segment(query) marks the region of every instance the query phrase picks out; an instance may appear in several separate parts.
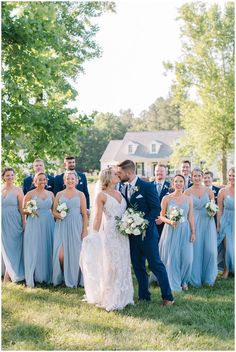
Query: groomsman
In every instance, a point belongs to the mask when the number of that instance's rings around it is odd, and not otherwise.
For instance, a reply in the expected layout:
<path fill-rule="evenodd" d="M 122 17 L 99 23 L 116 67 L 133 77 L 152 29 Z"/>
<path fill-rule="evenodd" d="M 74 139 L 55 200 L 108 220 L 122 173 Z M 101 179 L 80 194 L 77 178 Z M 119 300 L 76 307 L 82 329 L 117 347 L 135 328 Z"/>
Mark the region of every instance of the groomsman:
<path fill-rule="evenodd" d="M 162 200 L 162 199 L 165 195 L 170 193 L 170 182 L 169 182 L 166 180 L 167 170 L 165 165 L 164 164 L 160 164 L 155 166 L 155 180 L 151 182 L 154 183 L 155 186 L 157 190 L 158 195 L 160 200 L 160 205 Z M 164 224 L 160 219 L 157 219 L 156 222 L 158 230 L 159 235 L 159 239 L 160 239 Z"/>
<path fill-rule="evenodd" d="M 88 189 L 86 175 L 80 172 L 77 172 L 78 178 L 79 180 L 77 185 L 76 186 L 77 189 L 85 194 L 87 205 L 87 209 L 91 208 L 90 207 L 90 202 Z M 55 196 L 59 191 L 62 191 L 65 187 L 63 177 L 64 177 L 64 173 L 61 174 L 56 176 L 54 182 L 54 192 Z M 76 168 L 76 164 L 75 157 L 73 156 L 67 156 L 64 158 L 64 162 L 65 170 L 69 171 L 74 171 Z"/>
<path fill-rule="evenodd" d="M 170 191 L 171 183 L 166 180 L 167 170 L 166 166 L 164 164 L 160 164 L 155 166 L 155 180 L 151 182 L 155 185 L 161 204 L 161 202 L 163 197 L 168 194 L 170 193 Z M 159 244 L 160 239 L 165 223 L 162 222 L 159 218 L 159 217 L 155 220 L 157 227 L 159 236 L 158 241 Z M 150 271 L 149 284 L 154 283 L 158 284 L 159 286 L 156 276 L 151 272 Z"/>
<path fill-rule="evenodd" d="M 205 171 L 203 175 L 203 177 L 204 185 L 212 190 L 214 194 L 215 200 L 215 202 L 217 205 L 217 201 L 218 193 L 220 189 L 220 188 L 213 185 L 213 173 L 210 171 Z"/>
<path fill-rule="evenodd" d="M 212 190 L 214 194 L 215 202 L 217 204 L 218 193 L 219 193 L 220 188 L 213 185 L 213 173 L 210 171 L 205 171 L 203 175 L 203 179 L 204 185 Z M 217 222 L 217 217 L 216 215 L 214 216 L 215 222 L 216 224 Z"/>
<path fill-rule="evenodd" d="M 23 191 L 24 195 L 29 191 L 35 188 L 34 184 L 33 183 L 34 175 L 30 175 L 23 180 Z M 39 173 L 40 172 L 45 172 L 45 168 L 44 161 L 40 159 L 36 159 L 33 163 L 33 169 L 35 174 Z M 47 174 L 48 182 L 49 183 L 45 186 L 45 190 L 46 189 L 53 192 L 54 186 L 54 177 Z"/>
<path fill-rule="evenodd" d="M 185 180 L 185 185 L 184 190 L 185 190 L 193 185 L 193 184 L 191 180 L 191 164 L 189 160 L 184 160 L 183 162 L 182 160 L 181 169 L 181 174 L 184 176 Z"/>

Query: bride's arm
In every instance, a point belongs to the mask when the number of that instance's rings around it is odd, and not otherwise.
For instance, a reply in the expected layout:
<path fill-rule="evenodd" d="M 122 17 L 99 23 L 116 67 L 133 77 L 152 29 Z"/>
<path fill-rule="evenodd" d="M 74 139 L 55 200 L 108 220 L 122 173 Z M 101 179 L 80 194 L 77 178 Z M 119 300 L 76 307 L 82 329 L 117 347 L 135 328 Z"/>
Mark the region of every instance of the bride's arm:
<path fill-rule="evenodd" d="M 95 204 L 95 214 L 93 224 L 93 230 L 98 232 L 100 228 L 102 219 L 103 210 L 105 201 L 106 201 L 106 196 L 103 194 L 105 193 L 99 193 L 96 199 Z"/>

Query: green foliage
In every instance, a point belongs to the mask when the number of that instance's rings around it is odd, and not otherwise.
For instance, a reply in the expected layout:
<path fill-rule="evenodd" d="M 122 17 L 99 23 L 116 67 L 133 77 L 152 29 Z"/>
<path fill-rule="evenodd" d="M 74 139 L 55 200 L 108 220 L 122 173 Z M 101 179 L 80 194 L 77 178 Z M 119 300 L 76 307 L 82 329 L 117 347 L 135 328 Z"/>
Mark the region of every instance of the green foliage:
<path fill-rule="evenodd" d="M 71 116 L 77 111 L 68 107 L 68 103 L 76 98 L 77 93 L 69 82 L 69 79 L 75 79 L 83 70 L 83 65 L 85 61 L 101 56 L 101 50 L 93 39 L 99 29 L 92 19 L 102 15 L 103 11 L 114 10 L 114 4 L 109 2 L 64 2 L 2 2 L 2 75 L 3 79 L 2 102 L 2 143 L 3 151 L 2 156 L 3 162 L 13 165 L 24 162 L 32 161 L 36 156 L 45 159 L 54 159 L 59 158 L 66 153 L 79 154 L 79 148 L 76 142 L 78 134 L 90 123 L 89 117 L 78 115 L 76 119 Z M 23 158 L 19 153 L 22 149 L 24 151 Z"/>
<path fill-rule="evenodd" d="M 151 288 L 152 302 L 137 302 L 137 287 L 135 279 L 135 306 L 129 306 L 122 311 L 108 312 L 82 301 L 84 290 L 80 288 L 76 289 L 38 285 L 33 289 L 26 288 L 21 284 L 4 284 L 2 291 L 2 350 L 9 350 L 137 350 L 166 350 L 175 351 L 182 350 L 186 351 L 199 350 L 203 351 L 216 350 L 234 350 L 234 278 L 226 280 L 217 280 L 214 287 L 205 287 L 198 289 L 191 288 L 186 292 L 175 294 L 176 306 L 162 308 L 161 303 L 161 294 L 159 288 Z"/>
<path fill-rule="evenodd" d="M 226 182 L 226 178 L 227 160 L 234 147 L 234 33 L 234 2 L 226 2 L 224 9 L 222 11 L 219 6 L 215 4 L 208 6 L 204 3 L 198 2 L 184 4 L 179 10 L 179 19 L 181 23 L 182 53 L 181 60 L 173 65 L 166 63 L 166 69 L 174 69 L 176 78 L 172 90 L 175 100 L 180 106 L 183 127 L 186 129 L 186 134 L 185 149 L 182 145 L 179 147 L 190 155 L 194 153 L 196 158 L 206 159 L 209 163 L 217 161 L 221 170 L 223 182 Z M 173 158 L 182 153 L 180 149 L 175 152 Z"/>
<path fill-rule="evenodd" d="M 181 128 L 180 122 L 180 118 L 179 107 L 173 101 L 170 97 L 166 99 L 159 97 L 149 108 L 147 111 L 145 110 L 142 112 L 135 130 L 140 131 L 170 130 L 175 130 Z"/>
<path fill-rule="evenodd" d="M 85 171 L 89 171 L 97 169 L 100 169 L 100 159 L 108 144 L 110 140 L 115 139 L 123 139 L 124 135 L 127 130 L 118 117 L 110 113 L 105 114 L 101 113 L 96 115 L 93 125 L 92 125 L 85 129 L 85 133 L 79 136 L 78 140 L 78 144 L 80 148 L 81 152 L 80 156 L 76 158 L 79 169 Z"/>

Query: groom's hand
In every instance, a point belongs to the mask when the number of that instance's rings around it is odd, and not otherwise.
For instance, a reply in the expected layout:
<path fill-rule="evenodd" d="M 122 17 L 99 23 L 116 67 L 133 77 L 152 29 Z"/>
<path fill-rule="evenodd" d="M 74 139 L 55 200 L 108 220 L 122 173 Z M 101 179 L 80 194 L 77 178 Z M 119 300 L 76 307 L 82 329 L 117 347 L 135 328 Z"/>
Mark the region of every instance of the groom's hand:
<path fill-rule="evenodd" d="M 155 223 L 158 225 L 162 224 L 164 222 L 159 218 L 161 217 L 159 217 L 155 219 Z"/>

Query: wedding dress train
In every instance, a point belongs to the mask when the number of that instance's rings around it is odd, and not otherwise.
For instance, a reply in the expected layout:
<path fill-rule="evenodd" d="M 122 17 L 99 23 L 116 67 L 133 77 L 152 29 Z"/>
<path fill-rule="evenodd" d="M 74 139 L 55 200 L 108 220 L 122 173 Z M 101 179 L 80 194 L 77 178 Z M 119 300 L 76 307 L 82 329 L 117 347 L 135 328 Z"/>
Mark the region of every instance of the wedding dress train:
<path fill-rule="evenodd" d="M 106 193 L 107 199 L 104 206 L 103 220 L 101 228 L 99 232 L 90 233 L 83 241 L 80 259 L 80 266 L 84 276 L 85 298 L 88 303 L 94 304 L 108 311 L 122 309 L 129 304 L 133 304 L 133 287 L 131 273 L 131 268 L 129 242 L 128 238 L 117 231 L 115 224 L 115 217 L 123 214 L 126 208 L 126 202 L 124 198 L 119 202 L 113 197 Z"/>

